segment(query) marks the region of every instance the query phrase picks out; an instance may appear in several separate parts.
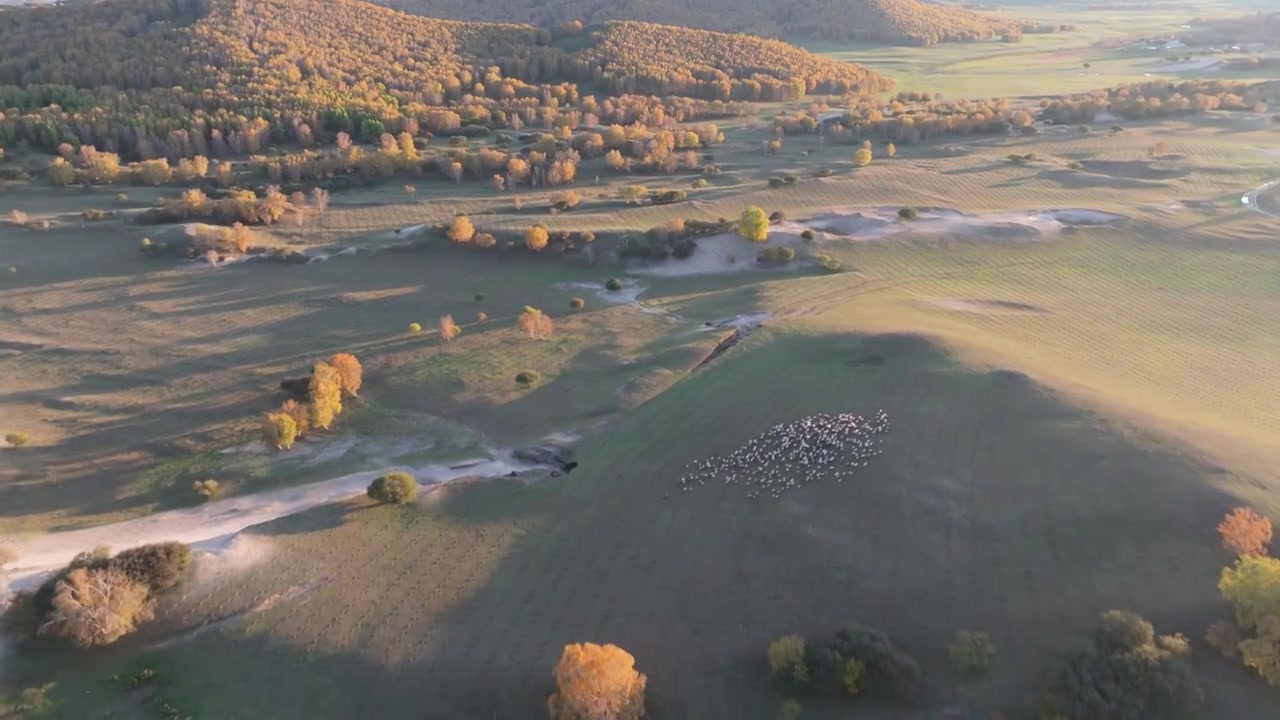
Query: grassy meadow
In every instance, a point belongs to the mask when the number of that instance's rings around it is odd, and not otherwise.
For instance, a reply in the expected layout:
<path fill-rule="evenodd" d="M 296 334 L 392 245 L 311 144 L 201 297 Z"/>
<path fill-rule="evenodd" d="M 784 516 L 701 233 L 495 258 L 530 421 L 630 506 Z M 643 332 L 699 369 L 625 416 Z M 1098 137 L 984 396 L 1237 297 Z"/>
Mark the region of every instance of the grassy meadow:
<path fill-rule="evenodd" d="M 1122 134 L 1054 127 L 1035 137 L 973 137 L 920 144 L 854 169 L 851 147 L 822 146 L 815 136 L 786 137 L 777 156 L 760 151 L 772 128 L 764 117 L 725 123 L 726 144 L 709 149 L 724 172 L 705 189 L 689 189 L 695 175 L 632 178 L 589 160 L 578 171 L 582 206 L 552 216 L 545 190 L 513 194 L 431 178 L 334 194 L 329 210 L 266 238 L 284 247 L 361 251 L 301 265 L 251 261 L 216 267 L 141 256 L 138 241 L 163 230 L 122 220 L 81 221 L 89 207 L 146 208 L 157 190 L 64 190 L 12 183 L 0 197 L 0 217 L 17 208 L 51 227 L 1 231 L 0 322 L 1 431 L 29 431 L 30 447 L 0 450 L 0 539 L 118 522 L 195 504 L 191 482 L 214 476 L 236 497 L 398 463 L 450 461 L 563 433 L 579 435 L 574 473 L 533 483 L 489 479 L 449 484 L 400 509 L 355 498 L 254 527 L 163 605 L 155 622 L 110 648 L 86 652 L 43 646 L 0 657 L 9 703 L 0 718 L 157 718 L 163 701 L 192 718 L 541 718 L 561 647 L 586 640 L 621 644 L 647 675 L 651 718 L 773 718 L 784 695 L 768 683 L 767 643 L 792 631 L 819 638 L 852 621 L 881 628 L 921 662 L 929 689 L 916 707 L 805 700 L 805 717 L 934 718 L 951 702 L 978 716 L 1028 717 L 1063 656 L 1105 609 L 1126 608 L 1191 639 L 1210 717 L 1273 718 L 1278 700 L 1259 678 L 1203 646 L 1205 627 L 1228 612 L 1215 587 L 1226 556 L 1214 530 L 1224 511 L 1244 503 L 1280 520 L 1280 245 L 1280 222 L 1240 205 L 1241 194 L 1280 176 L 1280 131 L 1254 114 L 1219 112 L 1154 122 L 1124 122 Z M 1149 33 L 1189 18 L 1179 10 L 1064 15 L 1080 32 L 1028 37 L 1024 43 L 907 48 L 810 46 L 948 96 L 1043 96 L 1141 80 L 1158 59 L 1100 55 L 1089 45 L 1101 23 Z M 779 211 L 800 227 L 826 212 L 906 207 L 972 216 L 978 232 L 936 231 L 926 222 L 871 241 L 820 231 L 792 269 L 760 269 L 746 239 L 733 262 L 694 276 L 647 275 L 611 256 L 621 237 L 673 219 L 734 217 L 748 204 Z M 871 414 L 883 408 L 894 421 L 881 455 L 851 481 L 815 483 L 773 501 L 714 484 L 681 493 L 676 483 L 688 463 L 734 450 L 772 425 L 820 412 Z M 342 350 L 365 362 L 365 389 L 330 432 L 283 454 L 250 451 L 260 414 L 278 404 L 277 383 Z M 480 230 L 517 231 L 532 223 L 601 233 L 592 263 L 581 255 L 483 254 L 442 241 L 403 246 L 415 226 L 445 222 L 465 211 Z M 967 682 L 951 669 L 945 647 L 958 629 L 986 629 L 1001 649 L 988 679 Z M 1055 208 L 1111 212 L 1120 222 L 1014 234 L 1010 218 Z M 622 206 L 616 188 L 631 182 L 690 191 L 686 203 Z M 728 331 L 707 325 L 759 313 L 765 325 L 695 372 Z M 520 334 L 514 320 L 525 304 L 544 309 L 557 326 L 543 343 Z M 162 681 L 143 691 L 124 690 L 119 678 L 153 667 Z M 444 313 L 463 326 L 458 340 L 443 345 L 433 331 Z M 805 258 L 822 253 L 841 261 L 843 272 L 827 274 Z M 512 380 L 524 368 L 541 372 L 543 384 L 523 391 Z M 770 190 L 768 177 L 797 175 L 796 185 Z M 602 290 L 610 276 L 627 280 L 623 293 Z"/>

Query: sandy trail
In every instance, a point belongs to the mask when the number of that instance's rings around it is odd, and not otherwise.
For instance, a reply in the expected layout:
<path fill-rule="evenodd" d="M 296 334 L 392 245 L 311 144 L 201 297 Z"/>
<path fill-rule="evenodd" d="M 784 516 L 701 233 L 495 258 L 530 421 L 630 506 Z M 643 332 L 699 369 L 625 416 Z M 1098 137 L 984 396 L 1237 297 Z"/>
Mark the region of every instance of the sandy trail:
<path fill-rule="evenodd" d="M 7 572 L 10 591 L 31 588 L 48 573 L 65 566 L 77 553 L 103 545 L 117 551 L 144 544 L 168 541 L 180 541 L 202 549 L 217 549 L 246 528 L 363 494 L 372 479 L 391 471 L 409 472 L 423 485 L 439 484 L 466 477 L 496 477 L 537 467 L 516 460 L 509 451 L 496 451 L 486 458 L 417 467 L 394 466 L 359 472 L 308 485 L 281 489 L 210 502 L 197 507 L 162 512 L 128 521 L 82 529 L 38 535 L 0 536 L 0 544 L 16 552 L 17 560 Z M 0 600 L 8 593 L 0 585 Z"/>

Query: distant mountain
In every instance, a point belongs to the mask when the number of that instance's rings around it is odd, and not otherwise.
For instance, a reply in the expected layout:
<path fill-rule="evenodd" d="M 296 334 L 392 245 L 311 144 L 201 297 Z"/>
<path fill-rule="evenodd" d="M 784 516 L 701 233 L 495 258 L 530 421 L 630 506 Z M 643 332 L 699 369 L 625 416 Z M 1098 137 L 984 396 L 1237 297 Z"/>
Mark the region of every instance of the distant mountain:
<path fill-rule="evenodd" d="M 1020 21 L 994 15 L 914 0 L 704 0 L 695 3 L 676 0 L 504 0 L 500 2 L 477 2 L 473 0 L 375 0 L 381 4 L 428 16 L 467 20 L 525 22 L 545 26 L 556 26 L 575 21 L 589 25 L 612 20 L 633 20 L 704 29 L 746 33 L 770 37 L 798 37 L 875 41 L 897 44 L 928 45 L 940 42 L 981 40 L 1019 32 Z"/>

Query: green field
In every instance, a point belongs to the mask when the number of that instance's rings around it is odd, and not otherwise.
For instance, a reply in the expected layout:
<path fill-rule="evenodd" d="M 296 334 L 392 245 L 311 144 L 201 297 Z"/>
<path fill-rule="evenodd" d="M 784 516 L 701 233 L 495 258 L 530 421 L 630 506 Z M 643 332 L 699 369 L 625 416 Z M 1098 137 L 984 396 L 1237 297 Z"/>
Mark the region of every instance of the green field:
<path fill-rule="evenodd" d="M 855 170 L 850 147 L 822 147 L 815 136 L 787 136 L 777 156 L 760 151 L 773 132 L 765 115 L 722 123 L 727 143 L 709 150 L 723 171 L 706 189 L 691 190 L 692 175 L 630 177 L 591 160 L 578 170 L 582 206 L 553 216 L 546 190 L 513 195 L 432 178 L 336 193 L 330 209 L 263 235 L 278 246 L 362 252 L 298 266 L 256 260 L 216 268 L 140 256 L 138 240 L 160 231 L 123 220 L 82 222 L 84 208 L 146 208 L 160 190 L 64 190 L 18 183 L 0 193 L 0 217 L 18 208 L 52 227 L 0 231 L 0 357 L 2 431 L 29 431 L 31 447 L 0 450 L 0 542 L 96 527 L 192 508 L 192 481 L 215 476 L 234 499 L 385 467 L 450 462 L 564 433 L 578 436 L 573 473 L 539 480 L 481 479 L 441 486 L 405 508 L 377 506 L 362 498 L 315 508 L 245 530 L 227 551 L 200 557 L 195 575 L 140 632 L 109 648 L 80 652 L 48 643 L 0 650 L 0 718 L 160 718 L 164 702 L 190 718 L 543 718 L 560 648 L 574 641 L 617 642 L 648 676 L 648 718 L 773 718 L 784 695 L 769 683 L 765 647 L 788 632 L 821 637 L 850 622 L 879 627 L 921 662 L 928 687 L 918 703 L 902 707 L 806 697 L 804 718 L 935 718 L 952 703 L 976 717 L 1029 717 L 1058 666 L 1102 611 L 1122 607 L 1191 639 L 1211 718 L 1273 718 L 1280 704 L 1261 679 L 1203 644 L 1206 626 L 1229 613 L 1215 586 L 1228 557 L 1214 530 L 1224 511 L 1245 504 L 1280 520 L 1280 221 L 1242 206 L 1240 195 L 1280 176 L 1280 127 L 1258 113 L 1218 112 L 1124 124 L 1123 134 L 1050 127 L 1035 137 L 970 136 L 914 145 Z M 1081 24 L 1080 32 L 1027 37 L 1023 43 L 907 48 L 809 46 L 948 97 L 1047 96 L 1142 80 L 1160 60 L 1091 48 L 1098 24 L 1151 34 L 1222 4 L 1167 10 L 1025 15 Z M 682 493 L 677 483 L 687 464 L 736 449 L 772 425 L 822 413 L 883 411 L 893 419 L 881 456 L 844 483 L 817 482 L 777 499 L 747 498 L 740 486 L 712 484 Z M 365 388 L 329 434 L 309 438 L 289 455 L 252 449 L 260 414 L 278 404 L 277 382 L 341 350 L 365 362 Z M 770 242 L 799 248 L 792 268 L 756 269 L 754 245 L 734 236 L 705 242 L 690 261 L 666 260 L 663 274 L 612 256 L 622 237 L 671 220 L 733 218 L 748 204 L 785 213 Z M 598 231 L 593 262 L 580 254 L 480 253 L 410 228 L 447 222 L 465 211 L 482 231 L 517 231 L 539 220 L 555 230 Z M 946 646 L 959 629 L 986 629 L 1001 649 L 989 678 L 965 681 L 949 665 Z M 870 240 L 823 224 L 876 218 L 907 205 L 922 210 L 915 225 L 895 221 Z M 618 186 L 691 189 L 687 203 L 622 206 Z M 557 324 L 551 340 L 534 341 L 515 329 L 524 305 L 542 307 Z M 758 315 L 764 324 L 698 370 L 737 317 Z M 1051 209 L 1111 214 L 1104 225 L 1049 219 Z M 160 672 L 158 684 L 128 691 L 121 682 L 146 667 Z M 431 332 L 446 313 L 464 329 L 449 345 Z M 527 391 L 513 381 L 526 368 L 545 378 Z M 844 268 L 827 274 L 811 258 L 825 253 Z M 790 173 L 797 184 L 770 190 L 766 179 Z M 681 262 L 702 264 L 700 274 L 674 275 Z M 602 289 L 610 276 L 628 281 L 619 294 Z"/>

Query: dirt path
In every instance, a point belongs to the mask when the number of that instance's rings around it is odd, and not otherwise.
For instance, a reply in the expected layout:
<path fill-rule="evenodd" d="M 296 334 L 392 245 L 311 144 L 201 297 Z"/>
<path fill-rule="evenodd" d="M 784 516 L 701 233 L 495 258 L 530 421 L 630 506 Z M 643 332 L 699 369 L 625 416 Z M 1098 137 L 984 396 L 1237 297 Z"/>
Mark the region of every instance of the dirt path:
<path fill-rule="evenodd" d="M 1246 193 L 1242 198 L 1242 203 L 1252 210 L 1272 218 L 1280 219 L 1280 211 L 1273 211 L 1263 207 L 1260 202 L 1262 198 L 1267 197 L 1270 191 L 1280 186 L 1280 180 L 1276 180 L 1267 183 Z"/>
<path fill-rule="evenodd" d="M 493 451 L 488 458 L 419 467 L 389 467 L 354 473 L 318 483 L 214 501 L 197 507 L 162 512 L 128 521 L 71 531 L 22 536 L 0 536 L 0 544 L 14 551 L 18 559 L 7 572 L 8 588 L 0 581 L 0 602 L 12 591 L 32 587 L 49 572 L 65 566 L 77 553 L 105 544 L 115 551 L 153 542 L 179 541 L 204 549 L 219 546 L 246 528 L 363 494 L 373 478 L 394 470 L 409 472 L 423 485 L 443 483 L 466 477 L 497 477 L 536 467 L 515 459 L 509 451 Z"/>

